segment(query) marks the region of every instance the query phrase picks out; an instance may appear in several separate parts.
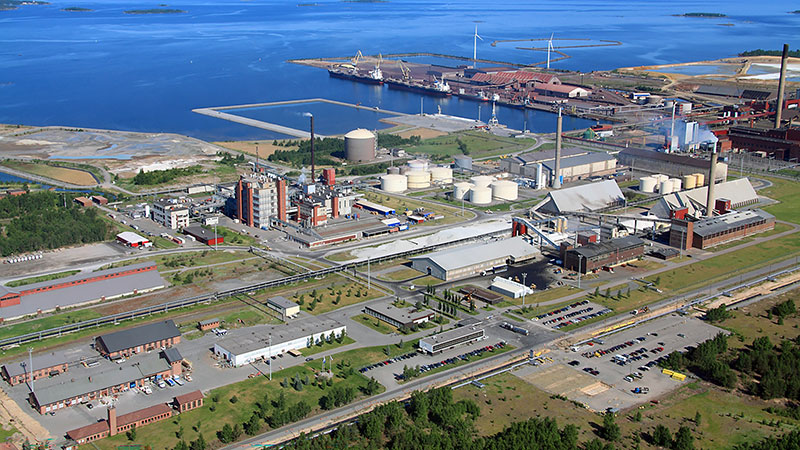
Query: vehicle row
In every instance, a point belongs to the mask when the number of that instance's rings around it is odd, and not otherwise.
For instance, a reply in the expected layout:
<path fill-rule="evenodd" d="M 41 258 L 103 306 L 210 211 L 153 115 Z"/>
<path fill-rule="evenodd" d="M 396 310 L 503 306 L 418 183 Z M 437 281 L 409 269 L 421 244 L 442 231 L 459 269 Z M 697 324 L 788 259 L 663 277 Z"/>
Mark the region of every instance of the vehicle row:
<path fill-rule="evenodd" d="M 359 373 L 364 373 L 368 371 L 376 368 L 381 367 L 401 361 L 409 359 L 418 355 L 418 353 L 413 352 L 395 357 L 389 359 L 365 366 L 359 369 Z"/>
<path fill-rule="evenodd" d="M 562 321 L 578 315 L 593 311 L 595 307 L 588 307 L 578 310 L 553 318 L 547 320 L 542 323 L 546 325 L 553 323 Z"/>
<path fill-rule="evenodd" d="M 563 312 L 565 312 L 571 309 L 588 304 L 589 302 L 587 299 L 582 301 L 576 302 L 564 307 L 538 315 L 536 319 L 541 319 L 550 316 L 557 315 Z"/>
<path fill-rule="evenodd" d="M 478 356 L 486 352 L 491 352 L 497 349 L 502 349 L 505 345 L 504 341 L 497 342 L 497 344 L 483 347 L 466 353 L 437 362 L 420 366 L 418 370 L 422 373 L 455 363 L 461 361 L 465 361 L 474 356 Z M 397 380 L 403 380 L 405 376 L 401 373 L 399 373 L 394 375 Z"/>
<path fill-rule="evenodd" d="M 568 320 L 560 323 L 552 328 L 557 330 L 566 326 L 579 323 L 584 321 L 610 313 L 613 310 L 609 309 L 603 309 L 603 310 L 593 313 L 588 314 L 580 317 L 578 317 L 572 320 Z"/>

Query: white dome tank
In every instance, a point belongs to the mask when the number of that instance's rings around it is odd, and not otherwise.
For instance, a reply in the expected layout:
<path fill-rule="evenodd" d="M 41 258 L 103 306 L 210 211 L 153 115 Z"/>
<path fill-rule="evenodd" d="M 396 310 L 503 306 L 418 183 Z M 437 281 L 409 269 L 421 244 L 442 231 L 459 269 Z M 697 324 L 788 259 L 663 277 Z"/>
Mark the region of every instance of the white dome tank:
<path fill-rule="evenodd" d="M 516 182 L 505 180 L 494 181 L 491 185 L 492 197 L 496 200 L 505 200 L 510 201 L 517 200 L 518 196 L 518 186 Z"/>
<path fill-rule="evenodd" d="M 488 187 L 480 187 L 476 186 L 470 190 L 470 203 L 482 205 L 491 203 L 492 190 Z"/>
<path fill-rule="evenodd" d="M 454 199 L 460 200 L 468 198 L 468 194 L 470 190 L 475 186 L 470 183 L 462 182 L 454 184 L 454 194 L 453 192 Z"/>
<path fill-rule="evenodd" d="M 682 178 L 683 187 L 686 189 L 692 189 L 696 187 L 696 179 L 694 175 L 684 175 Z"/>
<path fill-rule="evenodd" d="M 410 171 L 406 173 L 408 183 L 407 184 L 408 188 L 413 189 L 417 189 L 426 188 L 430 187 L 430 173 L 425 171 Z"/>
<path fill-rule="evenodd" d="M 407 190 L 407 178 L 405 175 L 395 174 L 388 174 L 384 175 L 380 178 L 381 182 L 381 190 L 388 192 L 392 192 L 396 193 L 403 192 Z"/>
<path fill-rule="evenodd" d="M 494 180 L 495 182 L 495 178 L 491 176 L 479 175 L 480 176 L 475 176 L 471 178 L 471 182 L 477 187 L 489 187 Z"/>
<path fill-rule="evenodd" d="M 651 176 L 647 176 L 639 179 L 639 188 L 640 192 L 647 193 L 651 193 L 655 192 L 656 186 L 658 182 L 657 179 Z"/>
<path fill-rule="evenodd" d="M 667 180 L 661 181 L 659 188 L 659 193 L 663 195 L 672 193 L 672 189 L 673 187 L 672 183 L 668 178 Z"/>
<path fill-rule="evenodd" d="M 695 173 L 694 176 L 696 180 L 696 187 L 701 187 L 705 185 L 705 175 L 702 173 Z"/>
<path fill-rule="evenodd" d="M 670 178 L 666 175 L 662 174 L 656 174 L 651 176 L 656 179 L 659 184 L 664 181 L 668 180 Z"/>
<path fill-rule="evenodd" d="M 446 167 L 434 167 L 430 169 L 431 179 L 432 182 L 437 183 L 447 184 L 452 183 L 453 179 L 453 172 L 452 168 Z"/>
<path fill-rule="evenodd" d="M 408 161 L 407 165 L 410 171 L 418 171 L 423 172 L 428 170 L 428 163 L 426 160 L 417 159 Z"/>
<path fill-rule="evenodd" d="M 672 192 L 677 192 L 681 191 L 682 184 L 682 180 L 678 178 L 674 178 L 669 180 L 672 184 Z"/>

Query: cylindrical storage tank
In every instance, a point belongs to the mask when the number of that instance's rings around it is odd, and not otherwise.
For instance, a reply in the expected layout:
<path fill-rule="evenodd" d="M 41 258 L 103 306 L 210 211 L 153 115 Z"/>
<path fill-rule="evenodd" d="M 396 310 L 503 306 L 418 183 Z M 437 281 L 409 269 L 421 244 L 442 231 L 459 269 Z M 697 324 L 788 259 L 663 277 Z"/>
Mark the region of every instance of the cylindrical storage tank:
<path fill-rule="evenodd" d="M 660 104 L 663 100 L 664 99 L 660 96 L 651 94 L 648 98 L 647 101 L 648 104 Z"/>
<path fill-rule="evenodd" d="M 672 193 L 672 182 L 668 179 L 666 180 L 665 180 L 660 183 L 659 192 L 661 195 Z"/>
<path fill-rule="evenodd" d="M 475 186 L 470 183 L 461 182 L 454 184 L 454 193 L 453 195 L 454 199 L 461 200 L 467 198 L 469 191 Z"/>
<path fill-rule="evenodd" d="M 702 173 L 695 173 L 694 176 L 696 180 L 696 187 L 700 187 L 705 185 L 705 175 Z"/>
<path fill-rule="evenodd" d="M 416 171 L 423 172 L 428 170 L 428 162 L 424 160 L 418 159 L 408 161 L 407 165 L 411 171 Z"/>
<path fill-rule="evenodd" d="M 501 180 L 491 183 L 492 197 L 496 200 L 505 200 L 510 201 L 517 200 L 518 196 L 518 186 L 516 182 L 505 180 Z"/>
<path fill-rule="evenodd" d="M 672 184 L 672 192 L 677 192 L 681 191 L 682 184 L 682 180 L 678 178 L 674 178 L 669 180 Z"/>
<path fill-rule="evenodd" d="M 434 167 L 430 169 L 431 181 L 435 183 L 440 183 L 447 184 L 452 183 L 453 179 L 453 170 L 448 167 Z"/>
<path fill-rule="evenodd" d="M 407 178 L 407 187 L 410 189 L 418 189 L 430 187 L 430 173 L 421 171 L 410 171 L 405 175 Z"/>
<path fill-rule="evenodd" d="M 387 170 L 387 174 L 400 174 L 400 168 L 398 167 L 392 166 L 394 167 L 389 167 Z"/>
<path fill-rule="evenodd" d="M 400 174 L 404 175 L 408 173 L 410 170 L 407 166 L 403 166 L 401 167 L 400 168 Z"/>
<path fill-rule="evenodd" d="M 657 179 L 648 175 L 647 177 L 643 177 L 639 179 L 639 188 L 640 192 L 647 193 L 651 193 L 655 192 L 656 187 L 657 183 Z"/>
<path fill-rule="evenodd" d="M 471 178 L 471 182 L 477 187 L 489 187 L 493 181 L 495 181 L 494 177 L 482 175 L 478 175 L 480 176 L 475 176 Z"/>
<path fill-rule="evenodd" d="M 670 178 L 666 175 L 662 174 L 654 174 L 656 175 L 652 175 L 657 181 L 659 184 L 664 181 L 668 180 Z"/>
<path fill-rule="evenodd" d="M 487 204 L 491 203 L 492 196 L 492 192 L 491 188 L 487 187 L 480 187 L 476 186 L 471 189 L 469 194 L 470 198 L 470 202 L 474 204 Z"/>
<path fill-rule="evenodd" d="M 471 170 L 472 168 L 472 158 L 468 156 L 464 155 L 455 156 L 454 160 L 456 168 L 460 169 Z"/>
<path fill-rule="evenodd" d="M 694 175 L 684 175 L 682 178 L 683 188 L 686 189 L 692 189 L 696 187 L 696 179 Z"/>
<path fill-rule="evenodd" d="M 392 192 L 397 193 L 406 191 L 408 186 L 407 179 L 405 175 L 395 174 L 388 174 L 384 175 L 380 178 L 381 182 L 381 190 L 388 192 Z"/>
<path fill-rule="evenodd" d="M 369 161 L 375 159 L 375 155 L 376 139 L 373 133 L 365 129 L 357 129 L 349 132 L 344 136 L 345 144 L 345 156 L 348 161 Z"/>

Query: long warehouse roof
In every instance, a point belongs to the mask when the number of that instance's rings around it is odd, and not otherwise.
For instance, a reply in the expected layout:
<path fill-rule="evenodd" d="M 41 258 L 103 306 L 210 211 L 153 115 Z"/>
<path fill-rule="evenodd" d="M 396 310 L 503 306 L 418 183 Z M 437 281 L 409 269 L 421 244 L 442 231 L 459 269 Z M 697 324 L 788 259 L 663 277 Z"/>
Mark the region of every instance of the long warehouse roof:
<path fill-rule="evenodd" d="M 501 258 L 511 258 L 516 260 L 525 259 L 539 252 L 536 248 L 528 243 L 521 235 L 509 239 L 468 245 L 439 251 L 430 254 L 410 258 L 415 260 L 429 259 L 444 270 L 453 270 L 462 267 L 466 267 Z"/>

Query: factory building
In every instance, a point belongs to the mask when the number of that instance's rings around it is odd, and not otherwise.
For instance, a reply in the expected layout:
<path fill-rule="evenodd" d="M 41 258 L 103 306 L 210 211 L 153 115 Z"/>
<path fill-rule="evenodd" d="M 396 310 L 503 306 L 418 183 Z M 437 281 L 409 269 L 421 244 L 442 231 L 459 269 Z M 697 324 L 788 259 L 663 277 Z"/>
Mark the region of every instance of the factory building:
<path fill-rule="evenodd" d="M 176 200 L 162 199 L 153 203 L 151 209 L 151 216 L 153 221 L 173 230 L 185 227 L 189 225 L 189 210 L 186 206 L 179 203 Z"/>
<path fill-rule="evenodd" d="M 535 257 L 539 253 L 537 249 L 521 236 L 484 243 L 471 244 L 411 258 L 412 268 L 422 273 L 427 274 L 446 281 L 486 274 L 512 263 L 528 260 Z"/>
<path fill-rule="evenodd" d="M 763 152 L 766 156 L 785 161 L 796 161 L 800 160 L 800 128 L 785 127 L 777 129 L 761 129 L 745 127 L 731 127 L 728 132 L 728 137 L 731 142 L 732 149 L 736 150 L 752 152 Z"/>
<path fill-rule="evenodd" d="M 729 201 L 720 198 L 717 202 L 717 207 L 723 214 L 715 217 L 693 220 L 689 218 L 674 218 L 670 230 L 670 245 L 677 248 L 684 249 L 695 248 L 704 249 L 773 229 L 775 224 L 775 217 L 761 210 L 751 210 L 739 212 L 725 212 L 725 208 L 729 208 Z"/>
<path fill-rule="evenodd" d="M 419 346 L 421 350 L 429 354 L 436 354 L 453 348 L 459 345 L 472 343 L 486 338 L 485 331 L 483 328 L 468 327 L 460 327 L 455 329 L 423 338 L 419 342 Z"/>
<path fill-rule="evenodd" d="M 512 157 L 501 159 L 499 164 L 500 170 L 516 175 L 533 178 L 536 174 L 537 170 L 536 164 L 555 159 L 555 149 L 550 150 L 536 151 L 518 155 Z M 582 155 L 587 155 L 590 151 L 572 147 L 572 148 L 562 148 L 562 160 L 570 157 Z"/>
<path fill-rule="evenodd" d="M 260 359 L 268 359 L 272 356 L 286 353 L 298 354 L 301 349 L 312 347 L 322 340 L 338 337 L 346 332 L 346 326 L 334 320 L 313 317 L 303 320 L 291 327 L 260 326 L 247 328 L 244 334 L 230 335 L 216 342 L 214 346 L 214 353 L 229 362 L 235 367 L 239 367 Z"/>
<path fill-rule="evenodd" d="M 578 86 L 564 84 L 534 83 L 533 88 L 536 93 L 549 97 L 566 98 L 581 98 L 588 97 L 591 92 Z"/>
<path fill-rule="evenodd" d="M 533 83 L 560 85 L 561 81 L 555 76 L 551 74 L 526 71 L 492 71 L 484 72 L 479 69 L 474 69 L 472 76 L 468 78 L 469 83 L 480 85 L 490 85 L 494 86 L 518 83 L 529 85 Z M 465 71 L 465 77 L 470 72 Z"/>
<path fill-rule="evenodd" d="M 280 314 L 283 320 L 286 320 L 287 318 L 297 316 L 300 312 L 300 307 L 297 303 L 293 302 L 282 296 L 272 297 L 267 299 L 267 306 Z"/>
<path fill-rule="evenodd" d="M 552 191 L 538 204 L 533 209 L 537 211 L 555 215 L 563 212 L 572 211 L 594 212 L 603 210 L 607 208 L 625 205 L 625 198 L 615 181 L 611 180 L 603 180 L 603 181 Z"/>
<path fill-rule="evenodd" d="M 183 233 L 194 238 L 197 241 L 203 244 L 211 246 L 222 244 L 224 240 L 223 236 L 217 235 L 213 229 L 206 229 L 200 226 L 191 226 L 183 229 Z"/>
<path fill-rule="evenodd" d="M 360 195 L 352 193 L 352 187 L 332 186 L 322 184 L 304 185 L 304 191 L 291 199 L 293 205 L 297 207 L 297 222 L 308 227 L 314 227 L 326 224 L 328 220 L 351 214 L 354 204 Z"/>
<path fill-rule="evenodd" d="M 516 299 L 524 296 L 533 294 L 534 290 L 529 287 L 506 278 L 500 277 L 495 277 L 490 285 L 490 289 L 506 296 Z"/>
<path fill-rule="evenodd" d="M 152 246 L 152 242 L 146 238 L 143 237 L 133 232 L 125 231 L 116 235 L 116 240 L 121 244 L 133 248 L 140 248 L 138 247 L 146 248 Z"/>
<path fill-rule="evenodd" d="M 27 359 L 3 365 L 0 369 L 0 374 L 11 386 L 30 381 L 32 375 L 34 381 L 43 378 L 52 377 L 68 371 L 69 364 L 63 355 L 54 353 L 34 356 L 31 360 Z"/>
<path fill-rule="evenodd" d="M 706 209 L 708 186 L 668 194 L 660 198 L 650 210 L 650 214 L 663 219 L 669 219 L 675 217 L 675 211 L 685 209 L 684 215 L 696 217 L 704 216 Z M 730 209 L 739 209 L 745 206 L 757 203 L 759 199 L 758 195 L 746 177 L 716 184 L 714 192 L 716 198 L 722 198 L 730 200 Z"/>
<path fill-rule="evenodd" d="M 474 298 L 489 304 L 493 305 L 500 302 L 504 300 L 502 296 L 491 291 L 477 286 L 472 285 L 468 285 L 459 289 L 459 292 L 470 298 Z"/>
<path fill-rule="evenodd" d="M 348 161 L 370 161 L 375 159 L 377 142 L 376 137 L 373 133 L 365 129 L 357 129 L 351 131 L 344 135 L 345 147 L 345 156 Z"/>
<path fill-rule="evenodd" d="M 371 305 L 364 307 L 364 312 L 397 328 L 410 328 L 415 325 L 420 325 L 433 319 L 434 313 L 429 310 L 418 310 L 413 307 L 409 307 L 399 308 L 394 306 L 390 303 L 381 303 L 379 304 Z"/>
<path fill-rule="evenodd" d="M 235 187 L 236 218 L 246 225 L 264 229 L 268 228 L 272 217 L 285 222 L 287 218 L 287 192 L 286 181 L 282 179 L 272 179 L 262 175 L 252 175 L 250 176 L 241 176 Z"/>
<path fill-rule="evenodd" d="M 666 174 L 672 177 L 680 178 L 685 175 L 691 175 L 699 172 L 705 174 L 709 173 L 710 167 L 710 160 L 699 159 L 683 155 L 631 148 L 627 148 L 619 152 L 617 156 L 620 164 L 628 166 L 632 169 L 649 172 Z M 727 164 L 718 161 L 715 171 L 715 177 L 717 182 L 723 181 L 727 179 Z"/>
<path fill-rule="evenodd" d="M 181 333 L 172 320 L 165 320 L 115 332 L 100 336 L 95 339 L 95 348 L 101 355 L 113 359 L 121 357 L 129 357 L 134 354 L 150 351 L 165 347 L 170 347 L 179 343 L 181 338 Z"/>
<path fill-rule="evenodd" d="M 617 159 L 607 153 L 595 152 L 591 152 L 587 154 L 568 157 L 562 157 L 560 164 L 560 170 L 561 184 L 582 180 L 592 177 L 603 177 L 614 174 L 617 170 Z M 555 158 L 541 163 L 543 167 L 543 175 L 548 180 L 552 180 L 556 177 L 555 170 Z"/>
<path fill-rule="evenodd" d="M 645 242 L 636 236 L 629 236 L 593 243 L 576 248 L 571 248 L 566 245 L 562 247 L 564 268 L 573 271 L 578 271 L 584 274 L 607 267 L 612 267 L 635 260 L 644 255 L 645 247 Z"/>

